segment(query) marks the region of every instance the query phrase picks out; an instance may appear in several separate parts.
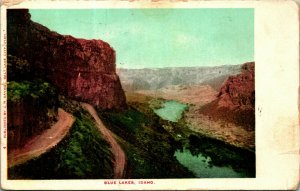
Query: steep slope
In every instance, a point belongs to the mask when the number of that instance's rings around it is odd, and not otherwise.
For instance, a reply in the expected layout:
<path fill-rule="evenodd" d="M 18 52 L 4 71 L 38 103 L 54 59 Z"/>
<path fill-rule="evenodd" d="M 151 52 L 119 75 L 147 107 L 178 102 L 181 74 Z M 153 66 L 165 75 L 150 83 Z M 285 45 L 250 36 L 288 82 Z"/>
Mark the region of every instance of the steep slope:
<path fill-rule="evenodd" d="M 95 109 L 91 105 L 84 103 L 82 103 L 83 108 L 85 108 L 90 114 L 94 119 L 97 127 L 111 147 L 112 154 L 114 155 L 114 178 L 123 178 L 126 161 L 126 157 L 124 152 L 113 136 L 112 132 L 105 127 L 105 126 L 99 117 Z"/>
<path fill-rule="evenodd" d="M 97 130 L 92 121 L 75 103 L 82 101 L 92 104 L 101 110 L 126 108 L 126 98 L 115 70 L 115 52 L 107 43 L 100 40 L 93 40 L 77 39 L 70 36 L 61 35 L 51 31 L 43 26 L 30 20 L 29 10 L 21 9 L 7 9 L 8 53 L 8 136 L 8 155 L 15 150 L 22 150 L 24 145 L 28 145 L 25 149 L 33 149 L 34 155 L 41 152 L 34 149 L 46 142 L 45 138 L 31 147 L 30 141 L 53 131 L 49 129 L 56 120 L 58 106 L 75 116 L 75 122 L 70 131 L 65 132 L 63 136 L 56 143 L 54 135 L 49 137 L 48 144 L 55 147 L 33 159 L 8 169 L 9 178 L 29 178 L 33 179 L 54 178 L 112 178 L 112 158 L 109 146 Z"/>
<path fill-rule="evenodd" d="M 30 15 L 28 11 L 24 9 L 20 10 L 10 9 L 7 12 L 8 48 L 8 53 L 18 58 L 27 60 L 30 65 L 31 71 L 34 71 L 34 75 L 48 80 L 54 84 L 59 90 L 69 98 L 89 103 L 103 109 L 122 108 L 126 107 L 126 102 L 124 93 L 121 86 L 120 81 L 115 69 L 115 52 L 106 42 L 99 40 L 93 40 L 77 39 L 70 36 L 64 36 L 52 31 L 41 25 L 30 20 Z"/>
<path fill-rule="evenodd" d="M 250 63 L 245 63 L 242 67 L 242 73 L 238 75 L 234 76 L 230 76 L 226 82 L 220 90 L 218 97 L 220 98 L 219 105 L 220 106 L 231 108 L 235 108 L 238 107 L 242 109 L 251 108 L 249 109 L 254 109 L 255 98 L 254 79 L 254 62 L 248 62 Z"/>
<path fill-rule="evenodd" d="M 238 124 L 253 130 L 255 125 L 255 89 L 254 66 L 254 62 L 251 62 L 243 64 L 241 74 L 230 76 L 221 88 L 218 95 L 216 100 L 204 106 L 198 111 L 202 114 L 208 115 L 214 119 L 219 119 Z"/>
<path fill-rule="evenodd" d="M 74 123 L 64 138 L 50 150 L 40 156 L 21 164 L 8 169 L 8 178 L 11 179 L 86 179 L 113 178 L 113 156 L 110 150 L 110 145 L 105 140 L 97 128 L 92 117 L 89 113 L 82 109 L 79 103 L 75 101 L 71 101 L 67 99 L 62 98 L 60 107 L 64 108 L 65 111 L 71 114 L 76 118 Z M 50 129 L 45 132 L 47 135 L 47 131 L 53 131 Z"/>

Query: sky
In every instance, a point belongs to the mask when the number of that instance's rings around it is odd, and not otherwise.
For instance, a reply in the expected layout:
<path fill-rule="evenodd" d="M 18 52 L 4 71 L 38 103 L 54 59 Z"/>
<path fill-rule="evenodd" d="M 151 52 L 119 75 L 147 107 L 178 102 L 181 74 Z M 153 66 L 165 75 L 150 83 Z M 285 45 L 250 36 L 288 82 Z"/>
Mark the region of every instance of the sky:
<path fill-rule="evenodd" d="M 35 9 L 30 10 L 32 20 L 41 24 L 52 30 L 64 35 L 71 35 L 78 38 L 93 39 L 100 39 L 109 43 L 116 50 L 116 63 L 118 68 L 150 68 L 173 67 L 204 66 L 235 65 L 250 61 L 254 61 L 254 9 L 210 9 L 207 8 L 203 9 L 79 9 L 75 10 L 57 9 L 46 9 L 41 10 Z"/>

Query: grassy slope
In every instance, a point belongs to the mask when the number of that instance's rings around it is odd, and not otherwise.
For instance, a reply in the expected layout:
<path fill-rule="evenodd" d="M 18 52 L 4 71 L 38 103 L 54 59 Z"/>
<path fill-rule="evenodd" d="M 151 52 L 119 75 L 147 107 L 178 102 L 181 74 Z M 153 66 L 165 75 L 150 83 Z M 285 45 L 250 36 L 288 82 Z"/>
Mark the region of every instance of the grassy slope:
<path fill-rule="evenodd" d="M 104 140 L 99 133 L 93 122 L 92 118 L 85 112 L 77 102 L 64 99 L 60 99 L 61 107 L 75 116 L 76 120 L 67 137 L 49 152 L 41 156 L 22 165 L 9 169 L 9 178 L 14 179 L 60 179 L 93 178 L 110 178 L 113 176 L 112 155 L 109 150 L 109 146 Z M 107 126 L 113 130 L 126 153 L 127 161 L 126 177 L 131 178 L 161 178 L 184 177 L 193 177 L 193 174 L 189 172 L 186 168 L 179 164 L 173 155 L 177 145 L 173 138 L 161 127 L 159 118 L 150 110 L 145 114 L 131 107 L 127 110 L 119 112 L 108 111 L 106 112 L 100 112 Z"/>
<path fill-rule="evenodd" d="M 167 178 L 194 177 L 193 174 L 180 164 L 178 162 L 173 155 L 178 145 L 169 133 L 165 131 L 161 125 L 160 120 L 151 110 L 142 113 L 132 106 L 125 111 L 119 112 L 99 112 L 106 124 L 117 136 L 127 156 L 127 161 L 128 165 L 127 170 L 127 178 Z"/>
<path fill-rule="evenodd" d="M 98 178 L 109 178 L 113 176 L 112 159 L 112 155 L 109 149 L 109 145 L 101 136 L 92 119 L 87 112 L 84 111 L 70 103 L 65 100 L 65 105 L 69 104 L 69 108 L 66 109 L 76 117 L 76 120 L 67 137 L 66 137 L 54 148 L 49 152 L 37 158 L 19 166 L 9 169 L 9 178 L 16 179 L 20 178 L 23 179 L 53 179 Z"/>

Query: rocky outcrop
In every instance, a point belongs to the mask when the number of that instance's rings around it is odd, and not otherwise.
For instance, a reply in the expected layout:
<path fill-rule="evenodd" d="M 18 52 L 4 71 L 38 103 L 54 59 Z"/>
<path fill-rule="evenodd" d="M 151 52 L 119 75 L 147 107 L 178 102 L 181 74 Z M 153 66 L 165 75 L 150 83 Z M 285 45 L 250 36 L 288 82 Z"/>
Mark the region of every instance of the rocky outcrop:
<path fill-rule="evenodd" d="M 219 107 L 226 107 L 232 109 L 239 107 L 240 109 L 244 109 L 248 108 L 250 109 L 254 109 L 255 99 L 254 68 L 254 62 L 250 62 L 243 65 L 242 66 L 242 73 L 235 76 L 230 76 L 225 83 L 221 88 L 218 97 L 220 98 L 219 103 Z"/>
<path fill-rule="evenodd" d="M 199 109 L 199 113 L 210 116 L 213 120 L 222 120 L 240 125 L 250 130 L 253 130 L 255 126 L 255 79 L 254 75 L 255 71 L 255 66 L 254 62 L 250 62 L 242 65 L 242 70 L 240 74 L 234 76 L 230 76 L 225 82 L 221 88 L 217 97 L 217 99 Z"/>
<path fill-rule="evenodd" d="M 71 36 L 64 36 L 52 31 L 41 25 L 30 20 L 30 15 L 28 10 L 24 10 L 8 9 L 7 14 L 8 46 L 8 53 L 18 58 L 26 60 L 31 64 L 30 68 L 34 71 L 34 75 L 48 80 L 54 84 L 58 89 L 61 92 L 69 98 L 89 103 L 101 109 L 118 109 L 126 107 L 125 95 L 122 89 L 119 78 L 116 73 L 115 64 L 115 52 L 108 43 L 100 40 L 93 40 L 77 39 Z"/>

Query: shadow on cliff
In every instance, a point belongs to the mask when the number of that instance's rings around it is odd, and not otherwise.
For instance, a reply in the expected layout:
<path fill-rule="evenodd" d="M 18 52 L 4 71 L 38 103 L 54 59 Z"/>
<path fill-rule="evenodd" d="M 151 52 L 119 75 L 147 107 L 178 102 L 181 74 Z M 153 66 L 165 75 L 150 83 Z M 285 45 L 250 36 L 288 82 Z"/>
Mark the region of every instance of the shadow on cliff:
<path fill-rule="evenodd" d="M 30 75 L 36 76 L 47 80 L 57 87 L 59 91 L 69 98 L 84 102 L 90 103 L 98 108 L 105 109 L 117 109 L 126 108 L 126 99 L 118 75 L 116 74 L 115 55 L 114 49 L 107 43 L 101 40 L 93 40 L 77 39 L 68 35 L 61 35 L 55 32 L 51 31 L 47 28 L 30 20 L 30 15 L 28 9 L 7 9 L 8 53 L 13 56 L 24 60 L 28 65 Z"/>

